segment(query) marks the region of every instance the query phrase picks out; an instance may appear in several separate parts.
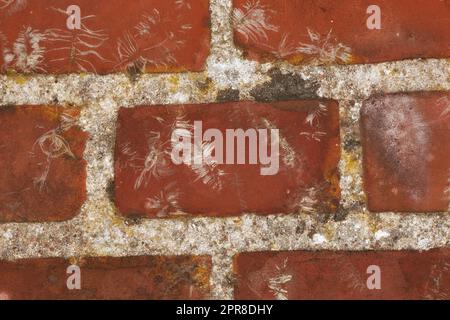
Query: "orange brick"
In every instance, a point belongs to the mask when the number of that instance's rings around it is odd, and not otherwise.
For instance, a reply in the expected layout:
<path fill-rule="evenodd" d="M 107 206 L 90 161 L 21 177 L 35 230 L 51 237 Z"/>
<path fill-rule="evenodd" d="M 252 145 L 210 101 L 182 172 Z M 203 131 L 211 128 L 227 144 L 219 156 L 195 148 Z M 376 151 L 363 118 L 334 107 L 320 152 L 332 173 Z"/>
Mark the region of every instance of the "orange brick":
<path fill-rule="evenodd" d="M 75 109 L 58 107 L 42 106 L 21 106 L 19 107 L 4 107 L 0 109 L 0 222 L 35 222 L 67 220 L 77 215 L 86 198 L 86 165 L 83 156 L 87 134 L 81 131 L 76 124 L 79 111 Z"/>
<path fill-rule="evenodd" d="M 13 71 L 23 73 L 50 73 L 95 72 L 101 74 L 126 71 L 132 73 L 178 71 L 202 71 L 209 52 L 210 31 L 209 26 L 209 0 L 144 0 L 136 1 L 114 0 L 46 0 L 45 2 L 37 0 L 12 0 L 0 5 L 0 72 Z"/>
<path fill-rule="evenodd" d="M 234 268 L 237 279 L 235 287 L 235 299 L 288 299 L 293 300 L 340 299 L 369 299 L 394 300 L 448 299 L 450 295 L 450 253 L 448 249 L 441 249 L 427 252 L 405 251 L 365 252 L 332 252 L 328 251 L 314 252 L 305 251 L 246 253 L 236 256 L 234 260 Z"/>
<path fill-rule="evenodd" d="M 200 105 L 156 106 L 144 106 L 132 108 L 123 108 L 119 111 L 115 158 L 115 199 L 120 212 L 127 216 L 141 216 L 153 218 L 173 217 L 186 214 L 208 216 L 232 216 L 246 213 L 267 214 L 306 212 L 316 211 L 328 213 L 336 211 L 339 201 L 339 192 L 337 168 L 339 157 L 339 127 L 337 103 L 332 101 L 304 101 L 277 102 L 269 104 L 246 102 Z M 170 139 L 175 132 L 188 137 L 189 156 L 189 161 L 177 164 L 172 157 L 174 146 Z M 239 130 L 250 134 L 241 145 L 238 139 L 227 139 L 227 132 Z M 204 135 L 211 129 L 217 130 L 221 138 L 208 138 Z M 195 140 L 195 121 L 201 121 L 202 128 L 199 132 L 199 139 Z M 268 162 L 262 161 L 261 150 L 274 157 Z M 248 138 L 252 134 L 258 142 L 250 143 Z M 244 154 L 241 163 L 237 159 L 239 153 Z M 224 145 L 214 144 L 220 139 Z M 273 141 L 276 132 L 278 142 Z M 256 157 L 252 163 L 251 154 Z"/>
<path fill-rule="evenodd" d="M 348 0 L 344 1 L 326 0 L 234 0 L 234 8 L 233 21 L 236 46 L 241 47 L 249 58 L 261 61 L 285 60 L 295 64 L 340 64 L 371 63 L 416 58 L 443 58 L 450 57 L 450 2 L 440 0 L 376 0 Z M 368 29 L 368 22 L 372 28 L 372 5 L 377 5 L 381 13 L 381 29 Z"/>
<path fill-rule="evenodd" d="M 209 279 L 211 267 L 210 257 L 170 257 L 156 256 L 158 257 L 87 258 L 76 261 L 57 258 L 20 260 L 12 262 L 0 261 L 0 299 L 23 300 L 118 300 L 126 299 L 141 300 L 188 299 L 206 299 L 209 295 Z M 75 266 L 79 268 L 80 289 L 77 289 L 77 281 L 73 276 L 77 275 L 77 270 L 70 266 Z"/>
<path fill-rule="evenodd" d="M 363 150 L 364 184 L 368 199 L 369 210 L 373 211 L 422 212 L 447 211 L 449 202 L 450 180 L 450 94 L 444 93 L 416 93 L 414 94 L 401 94 L 381 96 L 365 101 L 361 113 L 361 119 Z"/>

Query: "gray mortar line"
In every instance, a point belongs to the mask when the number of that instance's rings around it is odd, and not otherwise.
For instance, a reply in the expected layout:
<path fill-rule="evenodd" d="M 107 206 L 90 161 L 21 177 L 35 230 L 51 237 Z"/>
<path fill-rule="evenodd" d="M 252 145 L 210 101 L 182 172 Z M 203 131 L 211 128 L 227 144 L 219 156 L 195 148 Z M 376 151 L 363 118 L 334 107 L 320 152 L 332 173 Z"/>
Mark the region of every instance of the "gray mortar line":
<path fill-rule="evenodd" d="M 84 155 L 87 162 L 87 184 L 88 198 L 78 217 L 64 223 L 0 223 L 0 258 L 9 260 L 38 257 L 106 256 L 206 254 L 212 256 L 213 266 L 211 280 L 212 298 L 229 299 L 233 297 L 232 256 L 238 252 L 273 250 L 393 250 L 411 249 L 423 250 L 450 245 L 450 218 L 448 213 L 420 214 L 368 213 L 365 207 L 361 183 L 361 148 L 357 146 L 348 151 L 344 147 L 344 142 L 353 139 L 359 140 L 358 124 L 361 101 L 377 92 L 450 91 L 450 61 L 443 59 L 413 60 L 367 65 L 319 67 L 311 66 L 295 67 L 285 63 L 263 64 L 243 60 L 239 51 L 234 47 L 230 22 L 231 0 L 211 0 L 212 48 L 205 73 L 145 74 L 133 83 L 125 74 L 102 75 L 72 75 L 0 76 L 0 105 L 43 104 L 73 105 L 83 107 L 79 122 L 82 128 L 91 134 Z M 250 90 L 269 80 L 268 71 L 275 67 L 287 74 L 298 74 L 305 80 L 319 83 L 318 97 L 340 100 L 342 146 L 343 158 L 340 163 L 344 218 L 323 214 L 274 215 L 266 216 L 245 215 L 241 217 L 130 221 L 118 215 L 108 193 L 113 177 L 113 156 L 115 133 L 115 124 L 118 108 L 142 104 L 214 103 L 218 92 L 228 88 L 239 89 L 241 100 L 252 99 Z"/>

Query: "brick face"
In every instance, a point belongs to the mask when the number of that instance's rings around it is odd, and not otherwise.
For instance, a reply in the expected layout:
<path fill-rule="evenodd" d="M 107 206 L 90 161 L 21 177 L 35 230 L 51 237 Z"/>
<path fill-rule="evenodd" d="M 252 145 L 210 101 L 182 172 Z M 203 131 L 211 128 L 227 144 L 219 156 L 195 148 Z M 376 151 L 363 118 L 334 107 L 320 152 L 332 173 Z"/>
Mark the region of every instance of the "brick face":
<path fill-rule="evenodd" d="M 86 163 L 82 158 L 87 136 L 76 124 L 79 112 L 77 109 L 45 106 L 20 106 L 18 107 L 3 107 L 0 111 L 0 222 L 29 222 L 58 221 L 67 220 L 77 215 L 86 197 Z"/>
<path fill-rule="evenodd" d="M 369 209 L 373 211 L 398 211 L 403 212 L 444 211 L 448 209 L 449 198 L 446 192 L 449 186 L 450 170 L 450 112 L 450 95 L 443 93 L 417 93 L 415 94 L 400 94 L 375 97 L 365 101 L 361 113 L 362 136 L 364 157 L 364 178 L 365 188 L 368 198 Z"/>
<path fill-rule="evenodd" d="M 169 0 L 165 1 L 151 0 L 128 1 L 122 0 L 101 0 L 97 1 L 83 0 L 48 0 L 44 2 L 38 0 L 18 1 L 4 1 L 5 5 L 0 5 L 0 47 L 2 54 L 0 58 L 1 72 L 13 71 L 23 73 L 54 73 L 87 72 L 108 73 L 126 71 L 131 73 L 148 72 L 199 71 L 204 68 L 204 63 L 209 52 L 209 44 L 210 38 L 208 0 Z M 79 28 L 71 15 L 75 12 L 68 8 L 75 5 L 80 9 L 81 24 Z"/>
<path fill-rule="evenodd" d="M 15 300 L 37 300 L 58 299 L 71 300 L 85 299 L 89 300 L 118 299 L 135 299 L 139 300 L 150 299 L 206 299 L 209 294 L 209 277 L 211 266 L 210 257 L 182 257 L 165 257 L 87 258 L 74 261 L 57 258 L 20 260 L 12 262 L 0 261 L 0 298 Z M 71 270 L 67 273 L 68 267 L 76 264 L 80 269 L 81 288 L 69 290 L 67 284 L 68 278 L 75 273 Z M 71 278 L 68 283 L 73 284 Z"/>
<path fill-rule="evenodd" d="M 139 107 L 130 109 L 122 108 L 119 113 L 115 158 L 115 200 L 121 213 L 128 216 L 171 217 L 184 213 L 194 215 L 217 216 L 237 215 L 248 212 L 259 214 L 292 213 L 302 210 L 308 212 L 316 210 L 328 213 L 335 211 L 339 200 L 337 165 L 339 157 L 339 129 L 337 103 L 329 101 L 292 101 L 266 104 L 248 102 L 201 105 Z M 271 129 L 279 129 L 279 164 L 273 175 L 264 175 L 262 169 L 270 166 L 262 164 L 260 156 L 254 165 L 249 160 L 250 144 L 248 139 L 244 149 L 239 148 L 237 139 L 231 152 L 227 148 L 231 140 L 226 138 L 226 130 Z M 176 165 L 171 157 L 172 149 L 171 136 L 175 130 L 195 137 L 194 121 L 202 121 L 202 133 L 215 128 L 222 132 L 224 145 L 220 148 L 205 138 L 198 140 L 190 139 L 191 154 L 203 150 L 204 156 L 198 164 L 193 162 Z M 235 157 L 239 150 L 246 152 L 244 164 L 229 163 L 227 157 L 234 152 Z M 223 163 L 213 157 L 219 149 L 224 150 Z M 275 143 L 269 143 L 265 149 L 274 150 Z M 268 143 L 271 134 L 266 130 Z M 264 138 L 259 134 L 259 143 Z M 209 156 L 213 161 L 208 163 Z"/>
<path fill-rule="evenodd" d="M 402 251 L 372 252 L 332 252 L 328 251 L 312 252 L 305 251 L 246 253 L 238 255 L 234 260 L 234 268 L 237 279 L 235 294 L 235 299 L 281 299 L 302 300 L 325 299 L 378 299 L 385 300 L 400 299 L 448 299 L 450 294 L 450 254 L 448 250 L 441 249 L 427 252 Z M 381 275 L 379 283 L 373 281 L 374 267 L 378 267 Z M 382 289 L 368 289 L 368 284 L 372 288 L 380 283 Z"/>
<path fill-rule="evenodd" d="M 399 0 L 395 1 L 385 0 L 372 1 L 368 0 L 351 0 L 345 1 L 323 0 L 316 1 L 296 0 L 234 0 L 234 13 L 233 17 L 235 41 L 238 46 L 243 48 L 249 58 L 261 61 L 286 60 L 296 64 L 341 64 L 370 63 L 415 58 L 442 58 L 449 57 L 450 32 L 448 26 L 450 22 L 450 5 L 449 1 L 433 0 Z M 367 19 L 372 15 L 367 13 L 368 7 L 375 4 L 381 9 L 381 29 L 370 30 L 367 26 Z"/>

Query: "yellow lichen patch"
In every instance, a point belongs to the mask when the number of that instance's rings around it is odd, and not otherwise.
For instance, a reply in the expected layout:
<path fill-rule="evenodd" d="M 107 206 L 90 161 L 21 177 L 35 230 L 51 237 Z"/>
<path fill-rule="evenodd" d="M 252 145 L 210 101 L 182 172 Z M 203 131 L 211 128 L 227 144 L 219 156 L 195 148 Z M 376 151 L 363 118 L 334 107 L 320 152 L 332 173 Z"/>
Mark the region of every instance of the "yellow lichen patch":
<path fill-rule="evenodd" d="M 203 262 L 201 258 L 198 258 L 198 264 L 195 269 L 193 275 L 194 280 L 196 285 L 197 285 L 203 289 L 201 290 L 206 290 L 208 289 L 210 285 L 209 281 L 210 277 L 210 268 L 202 263 Z"/>
<path fill-rule="evenodd" d="M 300 65 L 304 60 L 304 55 L 298 54 L 297 54 L 288 58 L 288 62 L 294 65 Z"/>
<path fill-rule="evenodd" d="M 118 228 L 126 229 L 126 227 L 125 220 L 119 215 L 120 214 L 110 215 L 109 219 L 111 219 L 111 225 L 115 227 L 120 227 Z"/>
<path fill-rule="evenodd" d="M 382 226 L 379 219 L 374 217 L 375 216 L 368 215 L 367 218 L 367 222 L 369 229 L 372 233 L 376 233 L 378 230 L 382 229 Z"/>
<path fill-rule="evenodd" d="M 179 84 L 179 80 L 180 80 L 178 75 L 171 75 L 168 80 L 169 80 L 169 83 L 175 86 L 178 86 Z"/>
<path fill-rule="evenodd" d="M 350 153 L 345 152 L 342 154 L 342 158 L 344 165 L 345 163 L 345 169 L 347 173 L 356 173 L 360 171 L 360 168 L 358 159 L 354 155 Z"/>
<path fill-rule="evenodd" d="M 7 73 L 7 77 L 12 80 L 16 83 L 20 85 L 24 85 L 28 80 L 27 77 L 21 74 L 19 74 L 13 71 L 8 71 Z"/>
<path fill-rule="evenodd" d="M 79 263 L 83 260 L 80 258 L 74 257 L 70 257 L 68 260 L 69 264 L 72 265 L 76 265 L 81 264 Z"/>
<path fill-rule="evenodd" d="M 321 230 L 321 232 L 325 237 L 328 242 L 334 238 L 335 230 L 335 224 L 333 223 L 328 223 L 324 225 L 323 230 Z"/>
<path fill-rule="evenodd" d="M 179 87 L 179 83 L 180 81 L 179 76 L 175 75 L 171 75 L 168 79 L 169 89 L 171 93 L 176 93 Z"/>

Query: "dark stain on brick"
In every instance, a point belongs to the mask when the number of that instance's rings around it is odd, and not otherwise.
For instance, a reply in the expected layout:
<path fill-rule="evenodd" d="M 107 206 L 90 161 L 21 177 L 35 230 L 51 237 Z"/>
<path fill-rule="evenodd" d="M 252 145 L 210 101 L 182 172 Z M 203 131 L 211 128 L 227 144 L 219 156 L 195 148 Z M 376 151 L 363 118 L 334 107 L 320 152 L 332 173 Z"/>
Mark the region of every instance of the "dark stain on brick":
<path fill-rule="evenodd" d="M 221 90 L 218 92 L 216 100 L 218 101 L 216 102 L 238 101 L 240 96 L 240 91 L 236 89 L 234 89 L 228 88 L 230 89 Z"/>
<path fill-rule="evenodd" d="M 300 75 L 292 74 L 284 74 L 278 69 L 272 69 L 269 74 L 272 80 L 267 83 L 257 86 L 251 90 L 250 94 L 256 101 L 269 102 L 279 100 L 285 100 L 306 99 L 317 98 L 316 92 L 319 87 L 318 83 L 305 81 Z"/>

